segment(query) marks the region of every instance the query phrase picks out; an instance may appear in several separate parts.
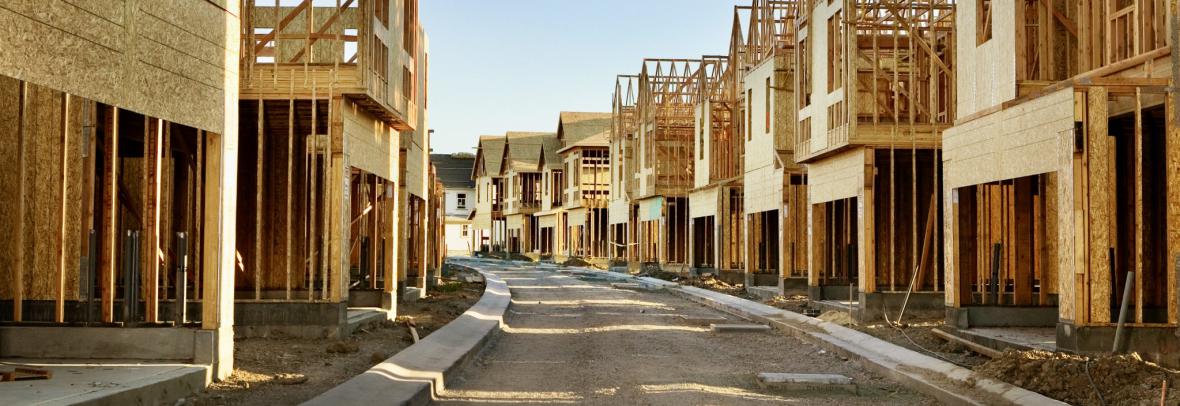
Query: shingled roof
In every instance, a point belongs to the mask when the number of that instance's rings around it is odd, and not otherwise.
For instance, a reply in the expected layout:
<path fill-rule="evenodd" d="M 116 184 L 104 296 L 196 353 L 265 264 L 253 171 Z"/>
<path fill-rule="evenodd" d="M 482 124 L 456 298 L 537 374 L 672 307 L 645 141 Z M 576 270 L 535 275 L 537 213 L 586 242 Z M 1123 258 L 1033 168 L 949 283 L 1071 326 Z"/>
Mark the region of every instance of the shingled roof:
<path fill-rule="evenodd" d="M 480 136 L 478 150 L 475 165 L 483 165 L 483 172 L 491 176 L 500 176 L 506 138 L 502 136 L 483 135 L 485 136 Z M 475 167 L 471 173 L 471 177 L 475 178 Z"/>
<path fill-rule="evenodd" d="M 520 172 L 536 172 L 545 144 L 551 142 L 556 139 L 556 133 L 534 132 L 519 132 L 511 131 L 505 134 L 507 139 L 504 154 L 504 164 L 501 168 L 501 174 L 511 169 Z"/>
<path fill-rule="evenodd" d="M 612 119 L 612 113 L 576 112 L 561 112 L 559 116 L 558 134 L 563 146 L 556 152 L 561 152 L 570 148 L 595 146 L 600 147 L 609 146 L 609 134 L 611 129 Z"/>
<path fill-rule="evenodd" d="M 437 171 L 437 175 L 446 188 L 466 188 L 471 189 L 475 188 L 475 182 L 471 177 L 472 171 L 475 164 L 475 156 L 469 153 L 455 153 L 451 154 L 430 154 L 431 161 L 435 166 Z"/>

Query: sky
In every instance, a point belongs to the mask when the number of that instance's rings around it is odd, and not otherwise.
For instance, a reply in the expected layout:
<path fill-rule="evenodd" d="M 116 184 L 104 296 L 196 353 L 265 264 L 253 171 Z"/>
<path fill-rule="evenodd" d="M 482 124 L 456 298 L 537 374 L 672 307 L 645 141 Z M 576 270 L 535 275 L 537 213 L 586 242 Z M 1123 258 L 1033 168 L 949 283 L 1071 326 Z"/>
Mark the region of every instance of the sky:
<path fill-rule="evenodd" d="M 609 111 L 616 74 L 638 74 L 644 57 L 698 58 L 702 55 L 727 54 L 735 0 L 422 0 L 420 4 L 420 19 L 429 39 L 429 128 L 436 130 L 430 142 L 434 153 L 473 152 L 479 135 L 501 135 L 507 131 L 556 131 L 559 111 Z"/>

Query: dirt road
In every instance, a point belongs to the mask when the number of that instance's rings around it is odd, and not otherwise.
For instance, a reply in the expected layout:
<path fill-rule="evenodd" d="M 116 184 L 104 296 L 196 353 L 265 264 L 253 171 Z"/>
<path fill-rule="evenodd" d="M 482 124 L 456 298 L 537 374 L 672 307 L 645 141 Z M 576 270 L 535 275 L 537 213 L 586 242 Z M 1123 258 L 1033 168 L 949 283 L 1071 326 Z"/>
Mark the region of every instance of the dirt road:
<path fill-rule="evenodd" d="M 663 292 L 639 292 L 612 288 L 608 281 L 592 278 L 583 278 L 527 266 L 518 267 L 495 265 L 496 271 L 510 286 L 513 298 L 504 330 L 442 396 L 442 404 L 563 403 L 616 405 L 773 404 L 875 405 L 884 404 L 909 405 L 936 404 L 933 400 L 886 379 L 864 372 L 859 365 L 796 339 L 776 333 L 711 333 L 708 326 L 689 324 L 681 316 L 725 317 L 736 323 L 743 321 Z M 831 391 L 778 392 L 759 388 L 754 377 L 757 372 L 832 373 L 850 376 L 860 387 L 858 395 Z"/>

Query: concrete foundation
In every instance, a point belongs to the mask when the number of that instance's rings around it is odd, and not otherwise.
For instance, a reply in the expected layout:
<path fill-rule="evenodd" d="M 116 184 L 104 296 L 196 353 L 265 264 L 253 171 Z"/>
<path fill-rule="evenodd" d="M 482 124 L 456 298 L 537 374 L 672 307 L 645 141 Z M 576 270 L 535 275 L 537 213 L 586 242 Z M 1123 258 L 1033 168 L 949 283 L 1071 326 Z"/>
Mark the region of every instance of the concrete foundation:
<path fill-rule="evenodd" d="M 215 358 L 215 332 L 208 330 L 163 327 L 143 328 L 47 326 L 43 327 L 21 326 L 0 326 L 0 358 L 58 359 L 105 359 L 171 361 L 198 364 L 211 365 Z"/>
<path fill-rule="evenodd" d="M 891 319 L 897 318 L 906 299 L 906 292 L 885 292 L 867 293 L 856 291 L 854 297 L 852 318 L 857 323 L 869 323 L 884 320 L 886 311 Z M 913 292 L 909 297 L 905 312 L 905 319 L 924 318 L 945 318 L 945 294 L 941 292 Z M 825 301 L 835 301 L 848 302 L 850 294 L 849 287 L 841 286 L 809 286 L 809 299 L 814 303 Z M 841 311 L 847 311 L 845 306 Z"/>
<path fill-rule="evenodd" d="M 1126 327 L 1123 349 L 1127 352 L 1137 352 L 1145 359 L 1172 368 L 1180 367 L 1180 329 L 1173 327 Z M 1082 353 L 1109 353 L 1113 347 L 1116 326 L 1074 326 L 1071 322 L 1064 321 L 1056 324 L 1057 349 Z"/>
<path fill-rule="evenodd" d="M 337 338 L 347 336 L 347 303 L 299 302 L 256 302 L 236 301 L 234 307 L 234 335 L 242 338 L 279 336 L 313 338 Z"/>
<path fill-rule="evenodd" d="M 808 292 L 808 282 L 807 278 L 784 278 L 782 283 L 784 295 L 806 295 Z"/>
<path fill-rule="evenodd" d="M 972 306 L 959 308 L 946 308 L 946 324 L 959 329 L 965 329 L 975 327 L 1050 327 L 1055 326 L 1058 320 L 1058 309 L 1054 307 L 1023 307 L 1001 306 Z"/>

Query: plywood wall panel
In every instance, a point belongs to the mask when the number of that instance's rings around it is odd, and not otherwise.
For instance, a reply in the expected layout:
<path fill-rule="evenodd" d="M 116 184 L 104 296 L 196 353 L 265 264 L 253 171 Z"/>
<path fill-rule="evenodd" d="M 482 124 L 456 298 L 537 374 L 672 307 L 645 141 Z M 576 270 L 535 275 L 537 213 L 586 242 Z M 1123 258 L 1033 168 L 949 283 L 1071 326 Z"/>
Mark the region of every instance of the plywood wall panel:
<path fill-rule="evenodd" d="M 210 2 L 201 0 L 163 1 L 132 0 L 128 1 L 104 0 L 82 2 L 20 0 L 0 3 L 0 75 L 9 76 L 136 112 L 201 129 L 223 133 L 230 97 L 237 92 L 238 38 L 237 1 Z"/>

